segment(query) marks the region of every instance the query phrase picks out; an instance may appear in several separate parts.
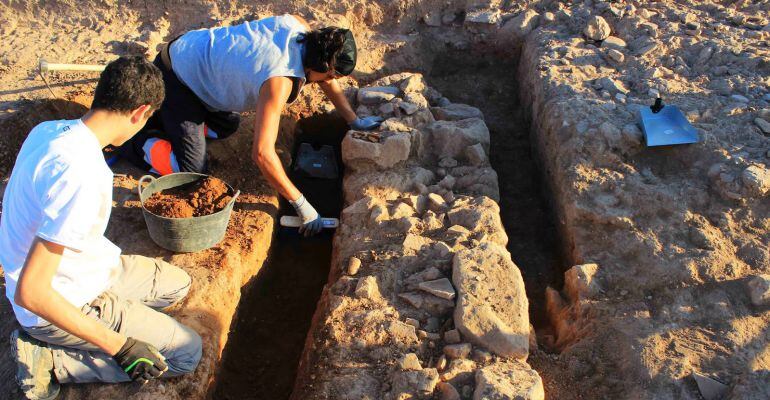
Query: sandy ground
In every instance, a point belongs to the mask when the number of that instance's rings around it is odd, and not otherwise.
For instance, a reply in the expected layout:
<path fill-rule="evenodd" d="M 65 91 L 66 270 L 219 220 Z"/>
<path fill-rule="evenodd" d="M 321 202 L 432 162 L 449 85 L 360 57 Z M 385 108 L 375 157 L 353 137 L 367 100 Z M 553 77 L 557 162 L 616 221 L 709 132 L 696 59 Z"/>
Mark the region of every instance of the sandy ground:
<path fill-rule="evenodd" d="M 348 23 L 354 28 L 363 54 L 357 78 L 366 81 L 406 69 L 430 73 L 436 56 L 451 50 L 512 60 L 502 65 L 520 98 L 502 111 L 477 92 L 469 60 L 450 59 L 435 83 L 450 99 L 481 107 L 491 128 L 529 121 L 533 147 L 556 215 L 560 241 L 549 235 L 547 217 L 537 230 L 545 230 L 544 240 L 561 243 L 567 266 L 588 263 L 598 264 L 591 288 L 576 300 L 565 293 L 550 292 L 551 318 L 538 328 L 541 349 L 529 358 L 544 380 L 548 398 L 699 398 L 692 372 L 700 372 L 726 383 L 733 398 L 764 398 L 770 371 L 770 309 L 751 303 L 746 283 L 757 275 L 770 273 L 768 197 L 763 181 L 768 165 L 768 139 L 756 119 L 768 119 L 768 50 L 768 3 L 744 1 L 509 2 L 457 1 L 307 3 L 301 2 L 191 2 L 170 4 L 64 1 L 41 3 L 25 2 L 0 5 L 2 44 L 0 48 L 0 119 L 16 121 L 0 133 L 0 186 L 22 137 L 37 119 L 56 114 L 75 116 L 80 110 L 67 105 L 51 112 L 51 104 L 37 102 L 53 96 L 33 71 L 39 56 L 62 62 L 102 63 L 120 54 L 154 52 L 157 44 L 189 29 L 237 22 L 275 12 L 295 12 L 327 22 Z M 175 396 L 203 396 L 237 302 L 239 288 L 257 270 L 270 238 L 276 198 L 255 177 L 259 175 L 241 148 L 249 145 L 248 127 L 235 138 L 212 146 L 222 164 L 213 166 L 222 178 L 248 194 L 237 207 L 231 230 L 253 233 L 245 244 L 228 237 L 221 248 L 190 256 L 170 256 L 150 243 L 131 193 L 139 172 L 122 169 L 131 177 L 116 177 L 116 206 L 109 234 L 128 252 L 163 257 L 186 267 L 207 290 L 230 294 L 226 302 L 193 294 L 175 315 L 209 333 L 207 364 L 193 377 L 173 384 Z M 656 90 L 667 102 L 679 105 L 700 133 L 701 144 L 646 150 L 634 125 L 638 108 L 650 104 Z M 546 283 L 561 291 L 560 264 L 543 258 L 545 279 L 524 276 L 533 310 L 546 308 Z M 93 84 L 85 74 L 53 74 L 48 78 L 57 97 L 86 99 Z M 622 62 L 608 45 L 587 44 L 583 32 L 590 16 L 601 15 L 608 21 L 612 35 L 626 42 L 613 49 L 623 54 Z M 491 23 L 468 22 L 466 10 L 503 10 Z M 509 176 L 498 167 L 503 207 L 509 197 L 519 195 Z M 13 326 L 7 303 L 3 303 L 1 336 Z M 5 386 L 10 383 L 7 358 L 0 371 Z M 297 107 L 324 107 L 312 96 Z M 507 230 L 517 214 L 502 210 Z M 502 147 L 492 149 L 491 160 L 505 158 Z M 528 5 L 537 16 L 527 20 L 520 18 Z M 231 263 L 243 266 L 213 270 L 210 266 Z M 452 63 L 459 64 L 453 92 Z M 508 246 L 517 263 L 515 247 L 513 242 Z M 157 387 L 152 392 L 173 396 Z"/>

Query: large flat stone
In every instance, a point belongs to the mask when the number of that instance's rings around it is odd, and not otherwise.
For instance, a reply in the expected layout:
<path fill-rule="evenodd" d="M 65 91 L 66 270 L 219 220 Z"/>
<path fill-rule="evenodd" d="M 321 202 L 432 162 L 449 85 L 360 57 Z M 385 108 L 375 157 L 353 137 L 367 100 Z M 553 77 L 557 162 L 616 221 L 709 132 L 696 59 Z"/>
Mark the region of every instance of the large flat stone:
<path fill-rule="evenodd" d="M 466 147 L 480 143 L 487 153 L 489 150 L 490 138 L 488 129 L 484 121 L 478 118 L 470 118 L 456 121 L 436 121 L 427 126 L 427 128 L 431 135 L 431 141 L 434 153 L 439 159 L 449 157 L 457 159 L 461 159 Z"/>
<path fill-rule="evenodd" d="M 508 238 L 503 227 L 500 215 L 500 208 L 492 199 L 483 196 L 474 198 L 465 198 L 456 200 L 452 208 L 447 215 L 451 225 L 458 225 L 468 229 L 473 232 L 481 233 L 485 235 L 487 240 L 503 246 L 507 244 Z"/>
<path fill-rule="evenodd" d="M 411 148 L 411 136 L 409 133 L 397 132 L 383 132 L 381 135 L 382 138 L 380 142 L 372 142 L 365 140 L 354 138 L 350 131 L 345 137 L 342 142 L 342 158 L 346 165 L 356 170 L 360 170 L 368 168 L 385 169 L 392 167 L 400 162 L 405 161 L 409 156 Z"/>
<path fill-rule="evenodd" d="M 504 247 L 491 243 L 483 243 L 475 248 L 458 251 L 453 260 L 453 272 L 452 279 L 458 294 L 454 317 L 455 325 L 465 339 L 500 356 L 526 359 L 529 352 L 529 333 L 528 302 L 521 273 Z"/>
<path fill-rule="evenodd" d="M 473 400 L 543 400 L 545 396 L 542 381 L 537 372 L 524 363 L 512 361 L 498 361 L 493 364 L 478 370 L 476 374 L 476 387 L 473 396 Z"/>

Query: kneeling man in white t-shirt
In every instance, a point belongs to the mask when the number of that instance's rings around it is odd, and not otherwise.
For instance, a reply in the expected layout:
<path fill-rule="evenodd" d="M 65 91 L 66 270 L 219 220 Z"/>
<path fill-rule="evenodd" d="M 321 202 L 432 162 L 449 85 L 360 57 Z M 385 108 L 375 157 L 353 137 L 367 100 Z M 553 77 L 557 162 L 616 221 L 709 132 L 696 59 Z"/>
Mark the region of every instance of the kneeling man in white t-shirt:
<path fill-rule="evenodd" d="M 138 132 L 163 101 L 164 89 L 160 70 L 140 57 L 123 57 L 110 63 L 102 74 L 97 85 L 91 110 L 80 119 L 43 122 L 30 132 L 19 153 L 4 195 L 0 223 L 0 263 L 4 269 L 7 295 L 22 329 L 11 333 L 11 346 L 18 363 L 17 380 L 28 399 L 51 399 L 57 396 L 61 383 L 146 381 L 161 376 L 176 376 L 194 371 L 201 357 L 201 339 L 196 332 L 158 311 L 181 300 L 189 290 L 191 279 L 183 270 L 164 262 L 139 256 L 127 256 L 104 236 L 112 205 L 113 174 L 103 159 L 102 149 L 108 145 L 119 146 Z"/>

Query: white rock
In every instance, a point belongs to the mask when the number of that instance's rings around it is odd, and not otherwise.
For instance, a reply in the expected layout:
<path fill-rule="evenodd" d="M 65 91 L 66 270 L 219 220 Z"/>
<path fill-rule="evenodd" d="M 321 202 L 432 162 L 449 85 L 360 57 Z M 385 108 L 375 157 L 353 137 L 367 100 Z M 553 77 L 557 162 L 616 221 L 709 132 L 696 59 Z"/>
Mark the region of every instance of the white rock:
<path fill-rule="evenodd" d="M 350 167 L 354 170 L 359 170 L 371 166 L 375 166 L 381 169 L 387 169 L 407 159 L 411 150 L 411 134 L 398 132 L 383 133 L 380 142 L 372 142 L 365 140 L 357 139 L 352 136 L 352 130 L 345 137 L 342 142 L 342 157 L 345 165 Z"/>
<path fill-rule="evenodd" d="M 769 305 L 770 303 L 770 275 L 759 275 L 752 278 L 748 283 L 749 295 L 753 304 L 758 306 Z"/>
<path fill-rule="evenodd" d="M 442 298 L 451 300 L 456 296 L 455 290 L 448 278 L 443 278 L 435 280 L 422 282 L 418 285 L 419 289 L 436 296 Z"/>
<path fill-rule="evenodd" d="M 399 108 L 405 112 L 408 115 L 414 114 L 419 108 L 418 106 L 412 103 L 404 101 L 404 102 L 399 103 Z"/>
<path fill-rule="evenodd" d="M 741 175 L 742 181 L 747 190 L 751 195 L 758 196 L 763 196 L 770 191 L 770 172 L 763 164 L 754 164 L 744 169 Z"/>
<path fill-rule="evenodd" d="M 610 36 L 604 40 L 601 45 L 601 47 L 604 47 L 614 49 L 622 49 L 626 47 L 626 42 L 619 38 L 614 36 Z"/>
<path fill-rule="evenodd" d="M 593 16 L 588 22 L 583 32 L 586 37 L 591 40 L 598 41 L 604 40 L 611 35 L 611 29 L 608 23 L 603 17 L 599 16 Z"/>
<path fill-rule="evenodd" d="M 452 280 L 457 291 L 457 299 L 454 314 L 454 322 L 456 327 L 462 334 L 464 338 L 500 356 L 525 359 L 529 352 L 529 335 L 530 331 L 527 299 L 520 271 L 511 260 L 510 255 L 504 247 L 489 242 L 485 242 L 472 249 L 458 251 L 454 256 Z"/>
<path fill-rule="evenodd" d="M 428 201 L 428 208 L 433 211 L 438 213 L 439 212 L 443 212 L 446 206 L 445 200 L 439 195 L 434 193 L 430 193 L 427 197 Z"/>
<path fill-rule="evenodd" d="M 356 297 L 361 298 L 373 300 L 379 299 L 381 296 L 377 282 L 376 277 L 372 276 L 368 276 L 363 278 L 359 279 L 358 283 L 356 287 L 355 292 Z"/>
<path fill-rule="evenodd" d="M 539 20 L 539 15 L 535 10 L 527 9 L 510 20 L 503 25 L 499 33 L 504 37 L 509 36 L 516 40 L 522 39 L 538 26 Z M 552 13 L 550 17 L 555 18 Z"/>
<path fill-rule="evenodd" d="M 399 360 L 398 364 L 401 370 L 405 370 L 407 371 L 411 370 L 416 371 L 422 370 L 422 367 L 420 363 L 419 359 L 415 353 L 407 353 Z"/>
<path fill-rule="evenodd" d="M 471 118 L 455 121 L 436 121 L 426 127 L 431 134 L 432 149 L 438 158 L 451 157 L 457 159 L 462 155 L 466 147 L 479 143 L 481 144 L 485 151 L 488 151 L 490 141 L 489 131 L 484 121 L 478 118 Z"/>
<path fill-rule="evenodd" d="M 488 10 L 483 9 L 469 12 L 466 14 L 465 23 L 480 24 L 484 24 L 495 25 L 499 23 L 501 19 L 500 9 Z"/>
<path fill-rule="evenodd" d="M 357 99 L 360 104 L 367 105 L 375 105 L 386 102 L 391 100 L 400 93 L 398 88 L 388 86 L 378 87 L 372 87 L 360 88 L 357 93 Z"/>
<path fill-rule="evenodd" d="M 411 398 L 416 393 L 422 396 L 430 395 L 435 389 L 436 385 L 439 381 L 438 371 L 433 368 L 426 368 L 418 371 L 399 371 L 393 378 L 391 386 L 391 392 L 392 398 L 398 399 L 405 398 Z"/>
<path fill-rule="evenodd" d="M 348 262 L 347 269 L 347 273 L 350 275 L 356 275 L 360 268 L 361 264 L 361 260 L 356 257 L 351 257 Z"/>
<path fill-rule="evenodd" d="M 524 363 L 508 361 L 499 361 L 477 371 L 475 376 L 476 386 L 473 396 L 473 400 L 501 400 L 506 399 L 529 400 L 543 400 L 545 396 L 542 381 L 537 373 Z"/>

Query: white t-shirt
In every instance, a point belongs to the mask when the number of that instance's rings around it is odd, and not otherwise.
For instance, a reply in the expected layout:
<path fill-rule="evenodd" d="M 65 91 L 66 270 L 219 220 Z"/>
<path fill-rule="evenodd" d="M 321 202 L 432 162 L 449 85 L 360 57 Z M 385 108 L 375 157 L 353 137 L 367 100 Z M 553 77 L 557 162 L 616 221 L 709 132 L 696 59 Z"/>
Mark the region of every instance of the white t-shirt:
<path fill-rule="evenodd" d="M 52 280 L 52 287 L 73 305 L 79 308 L 93 300 L 110 286 L 119 273 L 120 249 L 104 236 L 112 205 L 112 189 L 113 175 L 104 160 L 99 142 L 91 130 L 80 119 L 44 122 L 33 129 L 22 146 L 4 194 L 0 222 L 0 263 L 5 271 L 6 295 L 11 302 L 18 321 L 24 326 L 36 326 L 47 324 L 45 320 L 14 303 L 16 285 L 34 236 L 65 246 L 61 262 Z"/>

